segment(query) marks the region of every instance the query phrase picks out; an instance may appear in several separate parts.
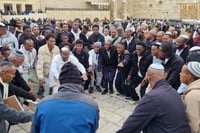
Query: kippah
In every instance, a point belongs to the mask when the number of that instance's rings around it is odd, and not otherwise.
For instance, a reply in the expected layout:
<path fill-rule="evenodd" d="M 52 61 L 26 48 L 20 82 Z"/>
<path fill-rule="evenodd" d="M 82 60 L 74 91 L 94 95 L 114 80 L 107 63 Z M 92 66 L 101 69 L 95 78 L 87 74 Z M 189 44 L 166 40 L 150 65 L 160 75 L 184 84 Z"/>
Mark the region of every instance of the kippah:
<path fill-rule="evenodd" d="M 101 48 L 102 47 L 102 43 L 100 42 L 95 42 L 94 45 L 96 45 Z"/>
<path fill-rule="evenodd" d="M 200 46 L 195 46 L 191 48 L 190 48 L 189 52 L 197 51 L 200 50 Z"/>
<path fill-rule="evenodd" d="M 193 62 L 189 62 L 187 66 L 189 72 L 191 73 L 198 78 L 200 78 L 200 62 L 196 62 L 192 61 Z"/>
<path fill-rule="evenodd" d="M 150 65 L 149 68 L 156 70 L 163 71 L 164 71 L 164 66 L 158 63 L 154 63 Z"/>
<path fill-rule="evenodd" d="M 61 51 L 64 52 L 66 51 L 69 52 L 69 49 L 66 47 L 61 48 Z"/>
<path fill-rule="evenodd" d="M 190 38 L 188 36 L 183 34 L 184 35 L 180 35 L 180 37 L 181 37 L 188 40 Z"/>

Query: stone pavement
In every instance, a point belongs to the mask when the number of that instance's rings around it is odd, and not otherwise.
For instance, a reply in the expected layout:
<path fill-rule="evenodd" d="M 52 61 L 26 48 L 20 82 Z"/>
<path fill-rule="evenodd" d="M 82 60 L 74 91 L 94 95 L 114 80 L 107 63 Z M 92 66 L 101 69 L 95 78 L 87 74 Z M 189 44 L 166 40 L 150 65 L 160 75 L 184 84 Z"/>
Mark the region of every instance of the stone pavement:
<path fill-rule="evenodd" d="M 97 133 L 114 133 L 119 129 L 120 129 L 122 125 L 127 118 L 133 111 L 136 105 L 125 101 L 124 98 L 124 97 L 116 95 L 116 90 L 114 94 L 110 94 L 102 95 L 98 92 L 95 91 L 94 93 L 89 95 L 89 94 L 86 93 L 86 96 L 87 95 L 93 99 L 98 103 L 100 110 L 100 116 L 99 127 L 97 131 Z M 30 132 L 31 122 L 30 123 L 24 124 L 19 124 L 15 126 L 12 126 L 10 133 L 28 133 Z"/>

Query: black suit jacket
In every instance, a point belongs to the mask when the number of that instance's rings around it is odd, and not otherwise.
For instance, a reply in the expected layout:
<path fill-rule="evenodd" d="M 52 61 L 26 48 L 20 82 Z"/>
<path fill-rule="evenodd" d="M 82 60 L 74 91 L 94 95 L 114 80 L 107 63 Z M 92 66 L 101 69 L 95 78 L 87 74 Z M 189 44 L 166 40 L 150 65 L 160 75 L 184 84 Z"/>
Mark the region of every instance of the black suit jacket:
<path fill-rule="evenodd" d="M 164 62 L 163 64 L 165 68 L 165 70 L 167 73 L 167 77 L 166 79 L 171 86 L 177 90 L 180 84 L 180 78 L 179 74 L 181 71 L 183 64 L 184 66 L 184 61 L 180 56 L 174 55 L 171 57 L 170 57 L 166 64 Z"/>

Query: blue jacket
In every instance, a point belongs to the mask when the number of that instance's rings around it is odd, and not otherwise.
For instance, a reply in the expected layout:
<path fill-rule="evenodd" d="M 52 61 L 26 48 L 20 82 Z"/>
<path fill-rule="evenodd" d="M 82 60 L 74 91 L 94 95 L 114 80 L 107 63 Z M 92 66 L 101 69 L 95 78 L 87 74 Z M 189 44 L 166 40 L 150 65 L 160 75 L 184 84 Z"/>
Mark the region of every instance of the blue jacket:
<path fill-rule="evenodd" d="M 189 127 L 185 112 L 185 109 L 181 99 L 178 93 L 164 80 L 160 80 L 154 85 L 153 89 L 142 98 L 139 104 L 136 108 L 133 114 L 129 116 L 129 117 L 124 124 L 121 130 L 120 130 L 116 133 L 139 133 L 143 130 L 143 133 L 190 133 L 190 127 Z"/>
<path fill-rule="evenodd" d="M 36 111 L 35 116 L 32 127 L 32 132 L 35 133 L 95 133 L 98 126 L 99 115 L 98 112 L 98 105 L 92 100 L 86 97 L 81 94 L 81 88 L 79 85 L 73 84 L 64 84 L 59 88 L 59 92 L 53 95 L 45 97 L 38 106 Z"/>

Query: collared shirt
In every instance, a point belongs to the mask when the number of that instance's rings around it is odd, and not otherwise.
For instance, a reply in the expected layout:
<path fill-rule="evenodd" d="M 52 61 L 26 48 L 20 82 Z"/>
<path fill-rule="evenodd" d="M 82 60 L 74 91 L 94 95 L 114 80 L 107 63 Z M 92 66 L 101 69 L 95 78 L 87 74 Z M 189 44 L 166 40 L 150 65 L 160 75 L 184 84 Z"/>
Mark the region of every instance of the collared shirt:
<path fill-rule="evenodd" d="M 179 50 L 178 48 L 176 51 L 176 55 L 180 56 L 184 49 Z"/>
<path fill-rule="evenodd" d="M 128 48 L 129 46 L 129 45 L 131 42 L 133 38 L 132 36 L 130 40 L 127 40 L 126 38 L 127 46 Z"/>
<path fill-rule="evenodd" d="M 99 54 L 100 53 L 96 53 L 94 49 L 93 49 L 88 52 L 89 54 L 89 66 L 93 66 L 97 67 L 98 66 Z"/>
<path fill-rule="evenodd" d="M 81 34 L 80 28 L 76 34 L 73 30 L 72 28 L 71 32 L 74 36 L 75 41 L 79 39 L 80 39 L 79 36 L 80 32 Z"/>
<path fill-rule="evenodd" d="M 7 98 L 8 96 L 8 84 L 3 82 L 0 76 L 0 82 L 3 86 L 3 99 Z"/>
<path fill-rule="evenodd" d="M 37 54 L 35 49 L 33 48 L 32 52 L 28 51 L 23 47 L 19 50 L 24 54 L 25 59 L 22 65 L 23 73 L 27 73 L 29 70 L 34 68 L 36 63 Z"/>
<path fill-rule="evenodd" d="M 143 77 L 140 70 L 140 64 L 139 66 L 140 62 L 140 61 L 142 57 L 143 56 L 138 56 L 138 64 L 137 62 L 138 70 L 138 74 L 137 72 L 138 76 Z"/>

